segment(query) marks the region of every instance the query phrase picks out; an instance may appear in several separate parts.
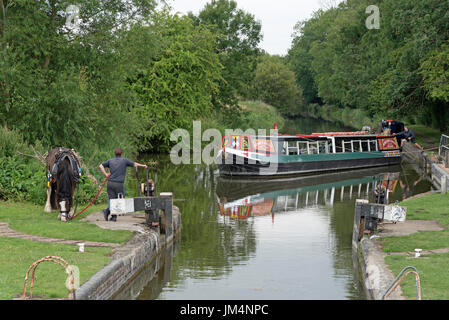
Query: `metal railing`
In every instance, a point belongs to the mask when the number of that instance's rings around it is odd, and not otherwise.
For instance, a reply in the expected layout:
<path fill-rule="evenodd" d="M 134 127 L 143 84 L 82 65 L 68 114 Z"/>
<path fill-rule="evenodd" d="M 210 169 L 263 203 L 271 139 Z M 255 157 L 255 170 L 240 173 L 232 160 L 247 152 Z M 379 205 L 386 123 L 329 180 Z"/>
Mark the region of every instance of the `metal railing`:
<path fill-rule="evenodd" d="M 440 139 L 439 152 L 439 156 L 442 157 L 444 156 L 444 152 L 445 150 L 449 150 L 449 136 L 442 134 Z"/>
<path fill-rule="evenodd" d="M 417 300 L 421 300 L 421 293 L 420 278 L 418 272 L 418 271 L 415 267 L 411 266 L 406 266 L 399 274 L 384 294 L 381 299 L 384 300 L 388 297 L 405 278 L 411 273 L 415 274 L 416 284 L 416 296 Z M 407 269 L 412 269 L 412 271 L 408 271 L 407 273 L 403 274 Z"/>

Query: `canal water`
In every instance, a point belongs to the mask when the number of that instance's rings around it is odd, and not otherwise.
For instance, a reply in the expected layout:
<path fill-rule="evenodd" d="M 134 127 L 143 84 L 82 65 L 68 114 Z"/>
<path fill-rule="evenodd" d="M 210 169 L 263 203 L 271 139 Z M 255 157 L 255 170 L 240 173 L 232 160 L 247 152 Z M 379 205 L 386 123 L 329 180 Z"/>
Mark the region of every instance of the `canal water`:
<path fill-rule="evenodd" d="M 351 245 L 355 199 L 374 199 L 376 186 L 382 185 L 388 189 L 390 203 L 430 190 L 431 184 L 417 173 L 405 162 L 398 166 L 290 179 L 249 181 L 221 179 L 216 168 L 204 165 L 173 165 L 168 156 L 149 156 L 142 160 L 156 160 L 158 171 L 158 192 L 171 191 L 174 195 L 174 204 L 179 207 L 182 214 L 182 225 L 181 238 L 147 266 L 126 291 L 133 293 L 118 295 L 122 299 L 218 299 L 222 300 L 237 299 L 365 299 L 358 277 L 358 272 L 353 267 Z M 340 130 L 334 124 L 319 122 L 313 128 L 313 120 L 307 119 L 308 130 L 299 130 L 295 132 L 308 133 L 314 131 Z M 135 177 L 129 175 L 127 192 L 135 186 Z"/>

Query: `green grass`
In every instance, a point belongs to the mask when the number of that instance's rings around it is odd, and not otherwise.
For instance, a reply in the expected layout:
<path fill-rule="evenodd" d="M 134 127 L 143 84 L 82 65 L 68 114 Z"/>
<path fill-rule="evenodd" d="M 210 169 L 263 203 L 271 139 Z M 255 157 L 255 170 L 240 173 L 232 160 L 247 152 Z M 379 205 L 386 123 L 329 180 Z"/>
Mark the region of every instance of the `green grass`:
<path fill-rule="evenodd" d="M 385 252 L 399 252 L 414 251 L 415 248 L 420 248 L 426 250 L 444 248 L 449 248 L 449 228 L 441 231 L 419 232 L 407 236 L 393 237 L 386 237 L 379 240 Z M 407 207 L 407 220 L 437 220 L 441 226 L 445 226 L 449 225 L 449 194 L 444 195 L 440 194 L 432 194 L 399 203 L 399 205 Z"/>
<path fill-rule="evenodd" d="M 444 226 L 449 224 L 449 194 L 434 193 L 434 194 L 427 195 L 402 202 L 399 205 L 407 207 L 407 219 L 412 220 L 438 220 L 439 224 Z"/>
<path fill-rule="evenodd" d="M 434 148 L 439 146 L 441 136 L 441 132 L 437 129 L 426 127 L 428 126 L 420 125 L 410 125 L 408 126 L 415 134 L 417 143 L 421 145 L 424 149 Z"/>
<path fill-rule="evenodd" d="M 263 102 L 250 100 L 248 101 L 238 101 L 239 108 L 238 110 L 230 109 L 228 110 L 224 109 L 212 112 L 209 116 L 201 118 L 201 127 L 204 132 L 207 129 L 218 129 L 223 134 L 225 134 L 226 129 L 240 129 L 244 131 L 251 129 L 255 130 L 257 135 L 259 129 L 266 129 L 268 135 L 276 121 L 278 130 L 283 127 L 285 120 L 276 108 Z M 206 141 L 202 143 L 206 146 Z"/>
<path fill-rule="evenodd" d="M 447 268 L 449 257 L 449 253 L 439 254 L 423 255 L 419 258 L 392 255 L 385 258 L 387 264 L 393 272 L 396 277 L 405 266 L 413 266 L 417 268 L 421 283 L 421 294 L 423 300 L 445 300 L 449 299 L 449 278 Z M 416 299 L 415 275 L 409 274 L 405 280 L 401 284 L 401 288 L 405 297 L 412 300 Z"/>
<path fill-rule="evenodd" d="M 28 203 L 0 202 L 0 222 L 8 222 L 11 229 L 27 234 L 46 237 L 74 240 L 97 241 L 102 242 L 123 243 L 129 240 L 132 236 L 132 232 L 121 230 L 106 230 L 88 222 L 80 221 L 86 215 L 95 211 L 101 211 L 102 205 L 92 206 L 81 215 L 69 222 L 63 223 L 57 219 L 58 211 L 47 213 L 43 211 L 43 207 Z"/>
<path fill-rule="evenodd" d="M 428 250 L 444 248 L 449 248 L 449 230 L 447 229 L 442 231 L 428 232 L 420 232 L 412 234 L 407 236 L 395 237 L 388 237 L 380 239 L 380 242 L 384 252 L 407 252 L 414 251 L 415 248 L 420 248 L 424 250 Z"/>
<path fill-rule="evenodd" d="M 267 130 L 272 129 L 275 122 L 277 123 L 277 128 L 281 129 L 285 121 L 276 108 L 272 106 L 261 101 L 252 101 L 240 101 L 239 105 L 243 110 L 248 112 L 244 120 L 247 121 L 248 127 L 256 130 L 256 134 L 258 129 L 265 129 Z"/>
<path fill-rule="evenodd" d="M 422 299 L 433 299 L 437 300 L 444 299 L 449 299 L 449 277 L 447 274 L 447 266 L 449 262 L 449 253 L 438 254 L 422 255 L 418 260 L 411 256 L 393 255 L 385 257 L 385 261 L 393 272 L 395 276 L 406 266 L 410 265 L 416 267 L 419 273 L 421 279 L 422 295 Z M 444 230 L 432 232 L 419 232 L 406 236 L 381 238 L 379 240 L 385 252 L 413 252 L 416 247 L 425 250 L 444 248 L 449 248 L 449 228 Z M 431 194 L 400 203 L 401 206 L 407 207 L 407 220 L 437 220 L 441 226 L 449 226 L 449 194 L 444 195 L 440 194 Z M 404 295 L 409 299 L 416 299 L 415 277 L 410 274 L 401 285 Z"/>
<path fill-rule="evenodd" d="M 27 270 L 31 264 L 37 260 L 46 256 L 53 255 L 59 256 L 65 260 L 70 264 L 78 267 L 80 271 L 80 285 L 87 280 L 110 261 L 111 248 L 96 248 L 86 247 L 84 253 L 77 252 L 78 247 L 67 245 L 42 243 L 4 237 L 0 237 L 0 300 L 13 299 L 18 297 L 23 291 L 25 275 Z M 55 263 L 46 261 L 41 263 L 37 268 L 33 290 L 33 297 L 47 298 L 62 298 L 67 297 L 68 291 L 65 285 L 67 274 L 61 266 Z M 27 294 L 29 294 L 31 275 L 30 271 Z"/>
<path fill-rule="evenodd" d="M 80 271 L 80 285 L 84 282 L 109 262 L 112 248 L 98 248 L 86 247 L 84 253 L 80 253 L 77 246 L 49 243 L 34 242 L 27 240 L 4 237 L 0 237 L 0 299 L 11 299 L 16 298 L 23 291 L 24 277 L 28 268 L 34 261 L 49 255 L 59 256 L 71 264 L 77 266 Z M 132 232 L 116 230 L 106 230 L 88 222 L 83 222 L 80 220 L 88 214 L 102 209 L 102 205 L 92 206 L 74 220 L 64 223 L 57 219 L 58 212 L 47 213 L 43 211 L 43 207 L 27 203 L 0 202 L 0 222 L 8 222 L 12 229 L 26 234 L 63 239 L 120 243 L 128 241 L 132 237 Z M 68 292 L 65 286 L 67 275 L 60 265 L 50 262 L 43 262 L 37 269 L 33 296 L 44 298 L 58 298 L 67 297 Z"/>

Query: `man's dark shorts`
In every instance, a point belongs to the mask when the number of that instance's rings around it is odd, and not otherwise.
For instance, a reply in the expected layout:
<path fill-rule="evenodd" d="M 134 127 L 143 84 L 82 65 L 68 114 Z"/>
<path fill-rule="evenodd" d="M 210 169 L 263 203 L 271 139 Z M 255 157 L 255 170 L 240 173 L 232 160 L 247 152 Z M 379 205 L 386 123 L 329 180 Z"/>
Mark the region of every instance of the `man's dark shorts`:
<path fill-rule="evenodd" d="M 119 197 L 117 196 L 121 193 L 124 198 L 125 196 L 125 192 L 124 183 L 115 182 L 111 181 L 108 181 L 107 184 L 107 189 L 108 199 L 115 199 Z"/>

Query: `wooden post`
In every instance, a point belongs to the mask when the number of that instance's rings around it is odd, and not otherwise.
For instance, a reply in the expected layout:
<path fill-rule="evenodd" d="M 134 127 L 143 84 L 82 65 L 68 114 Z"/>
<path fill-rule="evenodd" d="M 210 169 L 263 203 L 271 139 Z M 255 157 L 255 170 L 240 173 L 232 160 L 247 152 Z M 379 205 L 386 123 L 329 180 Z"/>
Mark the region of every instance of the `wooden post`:
<path fill-rule="evenodd" d="M 164 206 L 163 210 L 165 219 L 164 223 L 165 225 L 165 232 L 166 240 L 168 243 L 173 236 L 173 220 L 172 216 L 173 204 L 173 194 L 170 192 L 161 192 L 160 195 L 161 199 L 163 199 L 166 201 L 163 201 Z"/>
<path fill-rule="evenodd" d="M 445 168 L 449 168 L 449 150 L 447 149 L 446 148 L 444 153 L 445 157 Z"/>
<path fill-rule="evenodd" d="M 425 154 L 423 154 L 422 157 L 423 163 L 423 167 L 424 173 L 427 173 L 428 172 L 427 167 L 427 158 Z"/>
<path fill-rule="evenodd" d="M 366 204 L 370 202 L 367 200 L 361 199 L 357 199 L 356 202 L 355 207 L 354 220 L 353 231 L 352 244 L 353 248 L 357 251 L 358 243 L 360 240 L 364 230 L 364 221 L 361 221 L 361 208 L 362 204 Z"/>
<path fill-rule="evenodd" d="M 440 183 L 441 185 L 441 192 L 442 194 L 446 194 L 447 192 L 447 176 L 443 174 L 441 177 Z"/>

